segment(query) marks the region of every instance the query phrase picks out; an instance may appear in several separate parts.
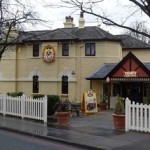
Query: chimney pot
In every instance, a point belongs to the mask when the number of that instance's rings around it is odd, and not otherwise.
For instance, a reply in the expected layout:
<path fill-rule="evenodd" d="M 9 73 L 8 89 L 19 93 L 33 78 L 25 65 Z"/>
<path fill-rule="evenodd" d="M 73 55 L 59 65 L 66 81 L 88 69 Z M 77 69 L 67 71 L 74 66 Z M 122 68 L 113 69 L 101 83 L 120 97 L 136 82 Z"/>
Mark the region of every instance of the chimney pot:
<path fill-rule="evenodd" d="M 73 17 L 69 16 L 67 16 L 65 17 L 66 21 L 65 23 L 64 21 L 64 27 L 66 28 L 70 28 L 74 27 L 73 21 Z"/>
<path fill-rule="evenodd" d="M 85 22 L 83 12 L 80 12 L 79 24 L 79 28 L 84 28 Z"/>
<path fill-rule="evenodd" d="M 81 10 L 80 14 L 80 18 L 81 18 L 85 17 L 83 16 L 84 14 Z"/>

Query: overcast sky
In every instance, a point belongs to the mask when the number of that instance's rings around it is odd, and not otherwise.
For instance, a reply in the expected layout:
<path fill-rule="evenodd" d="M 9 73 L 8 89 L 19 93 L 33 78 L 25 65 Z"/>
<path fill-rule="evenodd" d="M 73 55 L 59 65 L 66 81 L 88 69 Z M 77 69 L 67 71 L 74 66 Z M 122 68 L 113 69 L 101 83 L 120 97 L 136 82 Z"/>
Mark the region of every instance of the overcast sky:
<path fill-rule="evenodd" d="M 31 1 L 34 9 L 34 11 L 38 12 L 41 18 L 41 19 L 48 20 L 46 21 L 48 22 L 43 25 L 37 25 L 35 29 L 34 27 L 34 30 L 43 30 L 48 29 L 63 28 L 63 22 L 65 21 L 65 17 L 69 15 L 71 15 L 74 19 L 75 26 L 78 26 L 79 15 L 80 13 L 79 11 L 72 13 L 73 11 L 73 9 L 61 8 L 51 8 L 50 6 L 48 7 L 47 5 L 54 2 L 58 4 L 60 3 L 60 0 L 40 0 L 42 1 L 39 4 L 39 0 Z M 126 13 L 134 9 L 135 8 L 129 7 L 131 3 L 127 0 L 105 0 L 103 4 L 102 2 L 100 7 L 108 14 L 118 18 L 118 19 L 123 20 L 125 17 Z M 90 16 L 86 14 L 84 14 L 85 24 L 85 26 L 96 26 L 100 24 L 96 17 Z M 100 27 L 107 31 L 108 31 L 114 34 L 121 34 L 122 31 L 123 33 L 122 29 L 106 27 L 106 26 L 101 25 Z M 126 11 L 122 11 L 122 7 L 124 10 Z M 133 20 L 133 18 L 130 19 Z M 44 1 L 44 5 L 43 2 L 43 1 Z M 95 10 L 96 11 L 99 9 Z M 134 17 L 136 17 L 135 15 Z"/>

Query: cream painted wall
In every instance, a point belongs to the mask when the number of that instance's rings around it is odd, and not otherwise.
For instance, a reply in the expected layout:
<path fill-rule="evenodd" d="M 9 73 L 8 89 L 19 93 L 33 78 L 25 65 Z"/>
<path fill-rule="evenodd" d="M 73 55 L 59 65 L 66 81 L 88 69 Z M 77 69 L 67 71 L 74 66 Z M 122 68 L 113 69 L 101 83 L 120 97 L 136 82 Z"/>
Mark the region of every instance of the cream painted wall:
<path fill-rule="evenodd" d="M 0 93 L 13 92 L 16 90 L 16 81 L 15 83 L 16 79 L 16 46 L 9 46 L 11 47 L 7 47 L 7 49 L 2 56 L 2 60 L 0 62 L 0 83 L 1 87 L 0 89 Z"/>
<path fill-rule="evenodd" d="M 14 92 L 15 92 L 16 86 L 16 82 L 10 81 L 0 81 L 0 93 Z"/>
<path fill-rule="evenodd" d="M 95 93 L 96 91 L 97 100 L 98 104 L 100 102 L 100 98 L 102 94 L 103 90 L 102 81 L 98 80 L 94 80 L 90 82 L 92 82 L 92 88 Z"/>
<path fill-rule="evenodd" d="M 96 42 L 96 56 L 85 56 L 85 43 L 79 44 L 79 49 L 80 53 L 79 52 L 77 53 L 79 56 L 77 63 L 77 72 L 78 74 L 77 81 L 79 81 L 79 84 L 77 84 L 77 89 L 81 89 L 77 91 L 79 92 L 78 93 L 80 98 L 78 99 L 82 99 L 83 92 L 87 91 L 90 87 L 90 81 L 85 79 L 88 75 L 94 72 L 104 63 L 112 63 L 119 62 L 122 58 L 122 49 L 120 43 L 114 42 L 114 43 L 112 42 Z M 99 88 L 101 85 L 97 82 L 96 81 L 98 89 L 95 90 L 99 92 L 97 93 L 100 93 Z M 92 86 L 92 90 L 94 87 L 95 86 Z M 107 43 L 108 43 L 108 47 L 107 44 Z M 81 53 L 81 55 L 79 54 Z"/>
<path fill-rule="evenodd" d="M 127 53 L 131 51 L 140 61 L 145 62 L 150 62 L 150 56 L 149 58 L 150 54 L 150 49 L 139 49 L 141 50 L 137 49 L 133 49 L 135 50 L 123 50 L 123 57 L 127 55 Z"/>
<path fill-rule="evenodd" d="M 18 91 L 22 91 L 28 95 L 32 95 L 32 79 L 34 75 L 39 75 L 39 94 L 56 94 L 62 96 L 61 89 L 61 79 L 63 75 L 67 75 L 69 83 L 69 95 L 62 95 L 71 100 L 80 102 L 82 101 L 83 93 L 90 88 L 90 81 L 85 79 L 88 75 L 96 71 L 103 63 L 118 62 L 122 59 L 122 50 L 121 46 L 119 42 L 107 42 L 103 41 L 97 42 L 95 40 L 96 46 L 96 56 L 85 56 L 85 42 L 77 43 L 70 43 L 69 48 L 69 56 L 62 56 L 62 50 L 61 43 L 55 42 L 49 42 L 41 43 L 40 48 L 40 56 L 35 58 L 31 55 L 33 55 L 32 48 L 32 44 L 25 44 L 21 45 L 20 50 L 14 51 L 10 51 L 8 55 L 6 53 L 5 56 L 0 63 L 0 69 L 1 67 L 0 76 L 0 81 L 4 86 L 0 90 L 0 92 L 9 91 L 9 92 Z M 56 61 L 49 63 L 43 61 L 42 56 L 42 52 L 43 48 L 48 45 L 50 45 L 54 47 L 56 54 Z M 93 82 L 92 88 L 97 94 L 99 98 L 102 86 L 100 81 L 96 82 Z M 4 84 L 7 82 L 1 82 L 7 79 L 12 80 L 17 82 L 11 82 L 8 84 Z M 74 69 L 75 75 L 71 74 Z"/>

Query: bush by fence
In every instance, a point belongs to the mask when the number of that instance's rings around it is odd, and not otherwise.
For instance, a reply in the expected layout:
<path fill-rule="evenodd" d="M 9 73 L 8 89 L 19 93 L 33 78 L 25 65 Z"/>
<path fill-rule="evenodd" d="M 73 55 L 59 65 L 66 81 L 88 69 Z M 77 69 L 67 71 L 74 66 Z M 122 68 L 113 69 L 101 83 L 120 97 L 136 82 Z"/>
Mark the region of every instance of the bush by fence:
<path fill-rule="evenodd" d="M 47 104 L 47 115 L 49 116 L 54 114 L 54 110 L 53 109 L 55 105 L 59 100 L 60 102 L 60 97 L 57 95 L 47 95 L 47 101 L 48 99 Z M 35 99 L 44 97 L 46 95 L 39 94 L 41 95 L 34 95 L 33 98 Z"/>
<path fill-rule="evenodd" d="M 7 92 L 6 95 L 13 97 L 22 96 L 23 94 L 23 92 Z"/>

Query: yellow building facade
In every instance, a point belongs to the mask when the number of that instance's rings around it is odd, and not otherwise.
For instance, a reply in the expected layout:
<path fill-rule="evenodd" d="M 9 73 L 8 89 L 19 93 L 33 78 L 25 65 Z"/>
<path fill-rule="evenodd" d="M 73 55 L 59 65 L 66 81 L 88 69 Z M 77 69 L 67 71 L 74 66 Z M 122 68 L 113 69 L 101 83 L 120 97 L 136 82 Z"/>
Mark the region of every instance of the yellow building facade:
<path fill-rule="evenodd" d="M 98 80 L 94 81 L 85 79 L 89 76 L 94 72 L 101 66 L 106 63 L 119 63 L 122 59 L 131 49 L 123 50 L 122 45 L 121 39 L 102 30 L 98 27 L 84 27 L 84 19 L 81 17 L 79 20 L 79 27 L 74 27 L 72 18 L 69 16 L 64 23 L 64 28 L 48 31 L 22 32 L 19 36 L 20 41 L 16 44 L 8 48 L 5 52 L 0 63 L 0 86 L 1 84 L 0 93 L 13 92 L 19 92 L 21 91 L 27 95 L 41 94 L 45 94 L 58 95 L 63 98 L 67 98 L 71 101 L 81 102 L 84 92 L 91 89 L 96 92 L 98 101 L 100 100 L 100 97 L 103 93 L 103 86 L 106 80 Z M 141 50 L 132 49 L 133 53 L 142 61 L 149 61 L 150 46 L 149 48 Z"/>

